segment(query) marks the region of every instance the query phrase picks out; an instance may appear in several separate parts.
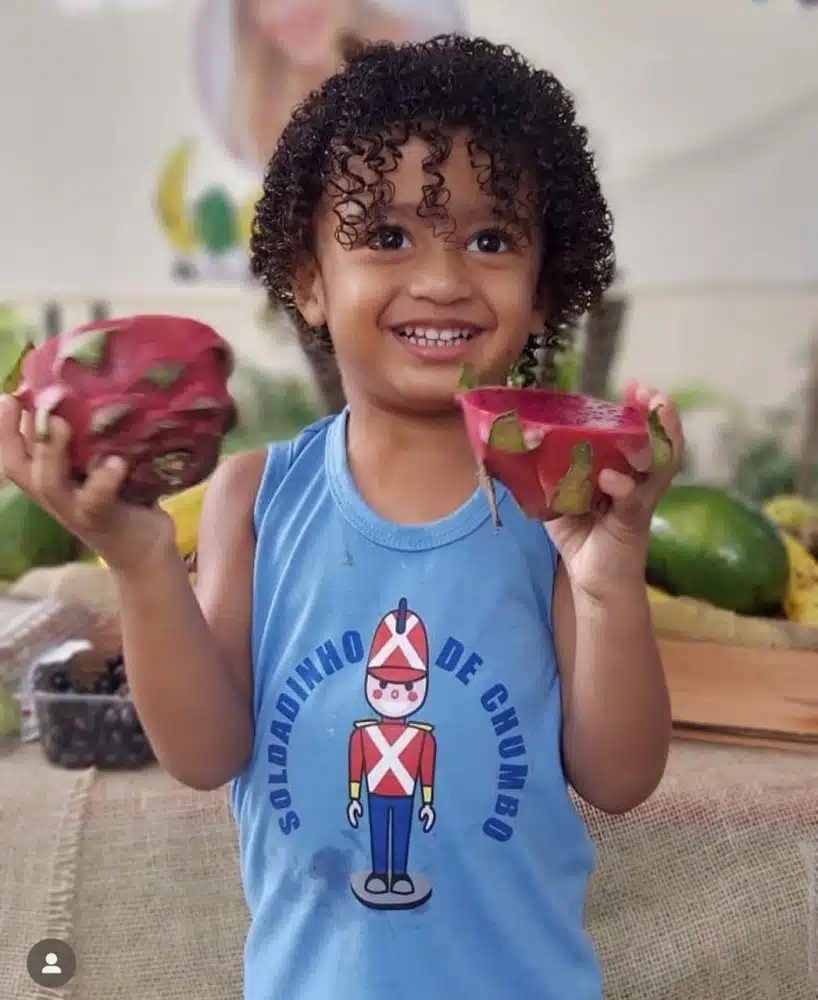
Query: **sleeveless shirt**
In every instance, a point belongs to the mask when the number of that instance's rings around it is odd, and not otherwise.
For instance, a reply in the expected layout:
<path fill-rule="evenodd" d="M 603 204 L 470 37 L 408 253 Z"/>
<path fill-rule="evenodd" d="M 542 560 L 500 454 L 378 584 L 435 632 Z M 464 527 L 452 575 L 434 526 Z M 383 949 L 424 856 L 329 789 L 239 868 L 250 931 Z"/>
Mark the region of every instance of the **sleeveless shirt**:
<path fill-rule="evenodd" d="M 449 517 L 422 525 L 396 525 L 377 516 L 358 493 L 347 464 L 345 413 L 318 421 L 292 442 L 270 445 L 255 507 L 256 548 L 252 616 L 255 736 L 251 761 L 232 783 L 231 798 L 239 833 L 241 873 L 251 919 L 245 950 L 245 1000 L 498 1000 L 601 1000 L 598 962 L 584 927 L 584 905 L 595 852 L 569 794 L 561 760 L 561 701 L 550 614 L 557 553 L 543 526 L 526 518 L 504 487 L 495 484 L 503 527 L 495 529 L 482 490 Z"/>

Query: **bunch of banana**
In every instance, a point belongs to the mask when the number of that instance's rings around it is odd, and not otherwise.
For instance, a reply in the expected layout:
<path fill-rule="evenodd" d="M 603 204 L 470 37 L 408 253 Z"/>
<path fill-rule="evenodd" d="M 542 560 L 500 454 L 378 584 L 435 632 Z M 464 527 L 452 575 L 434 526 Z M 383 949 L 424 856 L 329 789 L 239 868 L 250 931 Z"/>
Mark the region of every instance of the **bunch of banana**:
<path fill-rule="evenodd" d="M 691 598 L 673 596 L 649 585 L 647 589 L 654 627 L 658 636 L 670 639 L 731 644 L 764 648 L 792 648 L 794 641 L 793 636 L 776 621 L 739 615 Z"/>
<path fill-rule="evenodd" d="M 170 515 L 174 522 L 176 533 L 176 543 L 178 551 L 183 558 L 188 559 L 196 550 L 198 543 L 199 528 L 205 493 L 208 485 L 208 479 L 204 482 L 160 501 L 160 507 Z"/>
<path fill-rule="evenodd" d="M 647 586 L 647 591 L 649 603 L 652 607 L 658 604 L 673 600 L 672 596 L 661 589 L 648 585 Z"/>
<path fill-rule="evenodd" d="M 801 542 L 787 531 L 782 533 L 788 551 L 790 570 L 786 594 L 782 603 L 784 612 L 790 621 L 808 625 L 818 625 L 818 562 Z"/>
<path fill-rule="evenodd" d="M 779 527 L 788 552 L 790 568 L 787 590 L 783 603 L 783 610 L 789 620 L 804 625 L 818 625 L 818 562 L 811 552 L 818 540 L 818 502 L 793 494 L 782 494 L 771 498 L 764 505 L 765 512 Z"/>
<path fill-rule="evenodd" d="M 772 498 L 764 504 L 764 509 L 768 516 L 784 531 L 798 536 L 818 525 L 818 502 L 792 494 L 782 494 Z"/>
<path fill-rule="evenodd" d="M 205 493 L 209 480 L 205 481 L 179 493 L 161 500 L 159 505 L 172 519 L 175 525 L 176 545 L 181 556 L 188 561 L 198 546 L 199 526 Z M 104 566 L 103 561 L 97 557 L 92 557 L 92 561 Z"/>

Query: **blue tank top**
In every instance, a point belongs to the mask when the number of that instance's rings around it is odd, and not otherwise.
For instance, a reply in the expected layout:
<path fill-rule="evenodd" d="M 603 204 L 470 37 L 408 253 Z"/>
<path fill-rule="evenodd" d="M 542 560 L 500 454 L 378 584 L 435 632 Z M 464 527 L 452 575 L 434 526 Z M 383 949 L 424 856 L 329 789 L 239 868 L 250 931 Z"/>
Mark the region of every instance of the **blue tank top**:
<path fill-rule="evenodd" d="M 242 877 L 251 918 L 245 953 L 245 1000 L 499 1000 L 600 1000 L 602 992 L 595 952 L 583 926 L 586 892 L 594 861 L 592 843 L 568 793 L 560 752 L 560 690 L 549 618 L 557 556 L 544 527 L 526 518 L 504 488 L 496 486 L 503 527 L 495 531 L 481 490 L 451 516 L 426 525 L 398 526 L 375 515 L 357 491 L 346 461 L 346 413 L 315 423 L 291 443 L 271 445 L 255 505 L 256 547 L 252 631 L 255 731 L 253 758 L 231 788 L 239 834 Z"/>

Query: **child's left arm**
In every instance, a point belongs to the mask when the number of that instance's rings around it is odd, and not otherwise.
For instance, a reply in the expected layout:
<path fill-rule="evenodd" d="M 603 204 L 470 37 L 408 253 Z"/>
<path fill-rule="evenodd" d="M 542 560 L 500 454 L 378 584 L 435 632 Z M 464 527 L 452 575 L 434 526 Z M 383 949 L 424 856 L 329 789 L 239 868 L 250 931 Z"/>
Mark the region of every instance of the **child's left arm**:
<path fill-rule="evenodd" d="M 645 567 L 652 511 L 679 469 L 685 444 L 678 413 L 667 398 L 640 387 L 635 390 L 638 402 L 659 410 L 661 421 L 673 445 L 673 460 L 661 469 L 648 472 L 650 456 L 636 456 L 631 460 L 640 481 L 608 469 L 600 475 L 600 487 L 611 497 L 611 509 L 602 517 L 562 517 L 547 524 L 561 555 L 553 599 L 553 624 L 563 692 L 563 751 L 567 775 L 575 790 L 589 803 L 607 812 L 620 813 L 634 808 L 652 794 L 664 774 L 671 737 L 671 716 L 668 692 L 652 623 L 645 583 Z"/>

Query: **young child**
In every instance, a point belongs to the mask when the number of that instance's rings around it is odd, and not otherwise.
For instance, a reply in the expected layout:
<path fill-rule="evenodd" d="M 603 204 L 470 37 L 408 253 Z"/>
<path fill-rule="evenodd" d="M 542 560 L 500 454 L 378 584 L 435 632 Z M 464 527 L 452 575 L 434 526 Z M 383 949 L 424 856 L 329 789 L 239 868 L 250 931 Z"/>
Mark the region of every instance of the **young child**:
<path fill-rule="evenodd" d="M 582 919 L 594 852 L 568 787 L 603 811 L 628 811 L 651 795 L 663 774 L 671 732 L 668 696 L 652 627 L 643 577 L 651 511 L 677 469 L 684 445 L 677 413 L 665 398 L 638 386 L 640 400 L 658 405 L 677 460 L 655 474 L 636 460 L 633 478 L 606 469 L 602 483 L 612 502 L 607 514 L 535 523 L 496 485 L 503 527 L 495 530 L 454 396 L 462 363 L 469 360 L 483 380 L 500 382 L 514 363 L 595 302 L 613 275 L 611 221 L 571 98 L 551 74 L 533 69 L 510 49 L 479 39 L 441 37 L 425 44 L 365 48 L 296 110 L 269 165 L 253 238 L 254 266 L 271 298 L 294 316 L 304 337 L 336 354 L 350 405 L 342 415 L 318 421 L 293 441 L 231 458 L 214 474 L 203 513 L 196 600 L 165 515 L 115 502 L 124 466 L 113 460 L 77 489 L 65 479 L 66 426 L 55 418 L 46 440 L 35 440 L 13 401 L 3 399 L 0 450 L 4 472 L 85 539 L 113 567 L 120 587 L 127 668 L 135 703 L 161 763 L 184 784 L 205 790 L 231 783 L 251 925 L 244 959 L 246 1000 L 498 1000 L 601 1000 L 601 974 Z"/>

